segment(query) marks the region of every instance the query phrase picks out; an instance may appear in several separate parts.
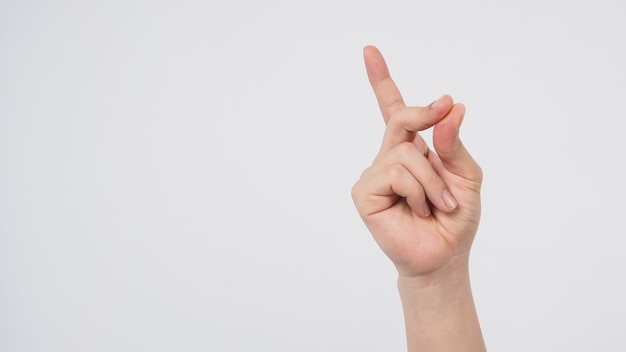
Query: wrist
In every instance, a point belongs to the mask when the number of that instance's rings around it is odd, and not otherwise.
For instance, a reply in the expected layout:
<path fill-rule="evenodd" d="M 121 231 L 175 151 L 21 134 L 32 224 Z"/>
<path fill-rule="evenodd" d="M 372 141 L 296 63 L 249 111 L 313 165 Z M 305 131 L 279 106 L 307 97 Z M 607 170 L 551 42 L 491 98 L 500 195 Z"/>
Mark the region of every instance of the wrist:
<path fill-rule="evenodd" d="M 419 274 L 411 274 L 402 270 L 398 270 L 398 284 L 407 289 L 417 290 L 426 288 L 439 287 L 443 288 L 446 286 L 455 285 L 459 282 L 469 282 L 469 254 L 463 254 L 451 258 L 446 264 L 441 266 L 435 270 Z"/>
<path fill-rule="evenodd" d="M 406 326 L 407 340 L 409 351 L 429 351 L 433 350 L 448 351 L 484 351 L 484 344 L 477 317 L 471 290 L 468 265 L 464 264 L 446 271 L 431 275 L 415 277 L 399 276 L 398 281 L 398 287 L 402 303 Z"/>
<path fill-rule="evenodd" d="M 399 291 L 403 304 L 421 309 L 439 311 L 456 308 L 456 304 L 464 302 L 472 299 L 471 289 L 468 266 L 463 266 L 445 273 L 439 273 L 427 276 L 411 277 L 399 276 L 397 282 Z"/>

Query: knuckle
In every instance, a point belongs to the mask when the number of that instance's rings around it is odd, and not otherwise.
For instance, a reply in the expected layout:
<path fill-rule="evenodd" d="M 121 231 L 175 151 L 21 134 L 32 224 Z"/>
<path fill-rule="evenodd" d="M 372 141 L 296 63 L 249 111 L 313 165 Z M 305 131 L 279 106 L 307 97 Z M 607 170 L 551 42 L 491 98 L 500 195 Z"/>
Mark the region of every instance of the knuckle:
<path fill-rule="evenodd" d="M 360 192 L 360 181 L 358 181 L 352 186 L 351 191 L 351 196 L 352 200 L 356 202 L 359 196 Z"/>
<path fill-rule="evenodd" d="M 360 179 L 366 178 L 371 173 L 375 166 L 374 163 L 373 165 L 368 167 L 364 169 L 360 176 Z"/>
<path fill-rule="evenodd" d="M 372 171 L 372 167 L 367 167 L 369 168 L 364 169 L 359 178 L 353 185 L 351 189 L 351 196 L 354 202 L 356 202 L 361 198 L 362 198 L 364 192 L 365 192 L 363 188 L 364 183 L 368 183 L 366 181 L 369 177 Z"/>
<path fill-rule="evenodd" d="M 401 179 L 404 173 L 404 168 L 402 165 L 398 164 L 393 164 L 389 166 L 387 173 L 388 177 L 391 183 L 392 182 L 397 181 Z"/>
<path fill-rule="evenodd" d="M 400 158 L 409 158 L 413 156 L 417 149 L 417 147 L 414 143 L 410 142 L 402 142 L 396 146 L 396 152 Z"/>

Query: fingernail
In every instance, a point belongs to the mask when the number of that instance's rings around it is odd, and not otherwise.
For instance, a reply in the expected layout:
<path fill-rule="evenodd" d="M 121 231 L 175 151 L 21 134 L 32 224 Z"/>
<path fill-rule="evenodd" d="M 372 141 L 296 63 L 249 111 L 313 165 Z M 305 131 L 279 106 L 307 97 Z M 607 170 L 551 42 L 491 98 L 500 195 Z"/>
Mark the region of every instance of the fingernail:
<path fill-rule="evenodd" d="M 444 190 L 442 196 L 444 202 L 446 206 L 450 209 L 454 209 L 457 207 L 457 203 L 455 199 L 453 197 L 448 190 Z"/>
<path fill-rule="evenodd" d="M 431 212 L 430 206 L 426 203 L 424 203 L 423 207 L 423 211 L 424 217 L 426 217 L 430 216 Z"/>
<path fill-rule="evenodd" d="M 438 99 L 434 101 L 430 104 L 431 108 L 434 108 L 438 106 L 441 102 L 443 98 L 443 96 Z"/>

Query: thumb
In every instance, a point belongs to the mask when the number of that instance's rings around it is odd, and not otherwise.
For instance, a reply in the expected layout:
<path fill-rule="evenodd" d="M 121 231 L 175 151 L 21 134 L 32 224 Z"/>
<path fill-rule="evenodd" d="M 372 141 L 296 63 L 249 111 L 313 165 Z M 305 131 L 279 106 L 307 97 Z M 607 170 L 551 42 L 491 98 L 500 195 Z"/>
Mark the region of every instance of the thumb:
<path fill-rule="evenodd" d="M 452 173 L 469 180 L 480 182 L 482 181 L 482 172 L 479 166 L 474 160 L 462 143 L 459 137 L 459 129 L 464 117 L 466 110 L 464 104 L 455 104 L 445 117 L 435 125 L 433 132 L 433 144 L 435 149 L 445 168 Z"/>

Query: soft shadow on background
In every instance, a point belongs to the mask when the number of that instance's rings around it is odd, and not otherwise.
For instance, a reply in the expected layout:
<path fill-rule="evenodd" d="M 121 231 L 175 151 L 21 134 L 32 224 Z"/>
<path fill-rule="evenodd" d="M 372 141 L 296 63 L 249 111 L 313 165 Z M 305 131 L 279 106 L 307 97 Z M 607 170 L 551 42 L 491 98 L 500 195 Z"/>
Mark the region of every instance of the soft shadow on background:
<path fill-rule="evenodd" d="M 447 92 L 468 107 L 461 137 L 485 170 L 483 221 L 474 246 L 471 269 L 476 302 L 488 348 L 495 351 L 596 351 L 626 349 L 623 327 L 625 308 L 623 203 L 626 196 L 623 141 L 626 82 L 625 5 L 617 1 L 485 1 L 472 4 L 462 1 L 319 1 L 306 4 L 284 1 L 235 1 L 225 6 L 215 1 L 4 1 L 0 3 L 0 351 L 401 351 L 405 348 L 403 323 L 393 267 L 381 253 L 353 209 L 349 189 L 377 151 L 383 126 L 362 65 L 361 48 L 368 43 L 380 46 L 408 104 L 422 105 Z"/>

